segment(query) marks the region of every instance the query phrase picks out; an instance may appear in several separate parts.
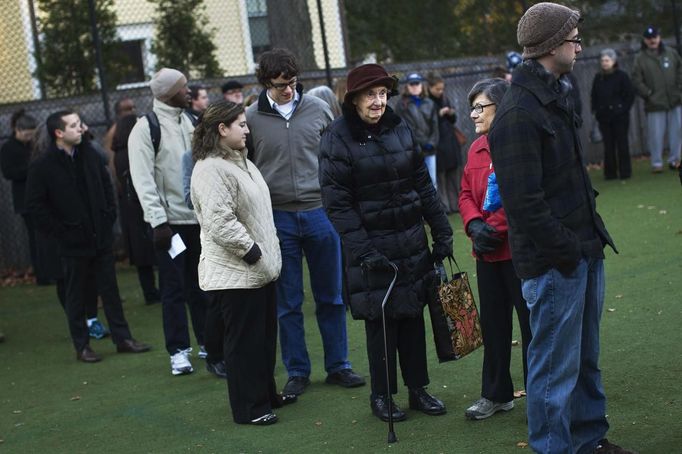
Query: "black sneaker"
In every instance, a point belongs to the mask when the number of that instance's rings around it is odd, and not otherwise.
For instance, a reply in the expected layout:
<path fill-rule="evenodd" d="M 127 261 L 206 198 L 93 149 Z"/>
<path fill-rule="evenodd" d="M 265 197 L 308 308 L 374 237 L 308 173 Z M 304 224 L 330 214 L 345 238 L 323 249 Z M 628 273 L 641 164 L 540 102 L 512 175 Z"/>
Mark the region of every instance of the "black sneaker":
<path fill-rule="evenodd" d="M 593 454 L 637 454 L 637 452 L 625 449 L 617 445 L 611 443 L 606 439 L 602 439 L 597 446 Z"/>
<path fill-rule="evenodd" d="M 220 361 L 213 363 L 206 361 L 206 367 L 207 371 L 222 379 L 226 379 L 227 377 L 225 361 Z"/>
<path fill-rule="evenodd" d="M 348 388 L 358 387 L 366 384 L 365 380 L 361 376 L 357 374 L 351 369 L 343 369 L 339 371 L 328 375 L 326 378 L 325 382 L 329 384 L 333 384 Z"/>
<path fill-rule="evenodd" d="M 287 395 L 293 394 L 298 396 L 304 392 L 306 387 L 310 384 L 310 380 L 306 377 L 300 376 L 294 376 L 289 378 L 286 384 L 283 389 L 282 394 Z"/>

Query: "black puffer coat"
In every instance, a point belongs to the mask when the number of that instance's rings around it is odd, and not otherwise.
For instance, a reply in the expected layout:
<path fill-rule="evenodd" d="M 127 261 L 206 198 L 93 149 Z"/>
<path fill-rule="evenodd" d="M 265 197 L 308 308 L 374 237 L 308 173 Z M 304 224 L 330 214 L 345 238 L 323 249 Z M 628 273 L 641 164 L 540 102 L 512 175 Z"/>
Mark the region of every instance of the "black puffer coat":
<path fill-rule="evenodd" d="M 424 219 L 430 224 L 433 241 L 452 251 L 452 231 L 437 194 L 431 182 L 421 154 L 408 126 L 388 107 L 380 120 L 376 134 L 369 131 L 353 109 L 344 105 L 343 115 L 334 121 L 324 133 L 321 140 L 319 172 L 323 204 L 331 221 L 341 237 L 344 257 L 344 297 L 355 319 L 378 320 L 381 316 L 381 303 L 392 277 L 392 272 L 363 271 L 361 265 L 363 258 L 377 251 L 399 266 L 398 280 L 386 308 L 387 318 L 409 318 L 421 313 L 434 280 L 433 261 L 428 247 Z"/>

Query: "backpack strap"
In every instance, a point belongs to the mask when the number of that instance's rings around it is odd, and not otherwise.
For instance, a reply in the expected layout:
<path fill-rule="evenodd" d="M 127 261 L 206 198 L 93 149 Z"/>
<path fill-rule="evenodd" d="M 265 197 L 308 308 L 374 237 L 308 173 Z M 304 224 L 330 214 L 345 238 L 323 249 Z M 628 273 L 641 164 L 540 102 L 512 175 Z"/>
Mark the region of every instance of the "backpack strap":
<path fill-rule="evenodd" d="M 153 144 L 155 157 L 158 155 L 160 145 L 161 135 L 161 130 L 159 122 L 158 117 L 155 112 L 151 111 L 144 115 L 148 121 L 152 143 Z"/>
<path fill-rule="evenodd" d="M 183 112 L 188 118 L 192 124 L 192 125 L 196 127 L 199 121 L 197 117 L 195 117 L 192 113 L 187 110 L 183 110 Z"/>

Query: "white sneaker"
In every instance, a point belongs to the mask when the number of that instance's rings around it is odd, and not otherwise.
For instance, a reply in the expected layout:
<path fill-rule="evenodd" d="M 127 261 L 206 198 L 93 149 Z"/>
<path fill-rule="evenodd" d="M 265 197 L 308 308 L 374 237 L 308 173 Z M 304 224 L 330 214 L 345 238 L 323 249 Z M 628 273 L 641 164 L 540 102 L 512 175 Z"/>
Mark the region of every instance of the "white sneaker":
<path fill-rule="evenodd" d="M 487 418 L 500 411 L 508 411 L 514 408 L 514 402 L 512 401 L 502 403 L 500 402 L 494 402 L 488 399 L 482 397 L 466 410 L 465 415 L 468 419 L 479 420 Z"/>
<path fill-rule="evenodd" d="M 178 352 L 170 357 L 172 375 L 180 375 L 189 374 L 193 372 L 193 368 L 189 360 L 189 356 L 192 350 L 191 348 L 188 348 L 184 350 L 178 350 Z"/>
<path fill-rule="evenodd" d="M 204 359 L 207 358 L 208 355 L 204 345 L 200 345 L 199 347 L 199 351 L 197 355 L 200 359 Z"/>

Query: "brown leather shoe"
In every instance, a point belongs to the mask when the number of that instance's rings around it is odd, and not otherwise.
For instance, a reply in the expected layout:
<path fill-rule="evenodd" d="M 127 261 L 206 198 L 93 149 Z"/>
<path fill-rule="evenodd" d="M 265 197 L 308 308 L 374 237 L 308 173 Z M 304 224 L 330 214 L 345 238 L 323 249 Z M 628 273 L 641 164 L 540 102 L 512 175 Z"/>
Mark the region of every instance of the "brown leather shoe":
<path fill-rule="evenodd" d="M 141 353 L 149 351 L 152 347 L 150 345 L 139 342 L 133 339 L 126 339 L 117 345 L 117 353 Z"/>
<path fill-rule="evenodd" d="M 77 360 L 87 363 L 93 363 L 101 361 L 101 357 L 92 350 L 88 344 L 79 352 L 77 352 Z"/>

